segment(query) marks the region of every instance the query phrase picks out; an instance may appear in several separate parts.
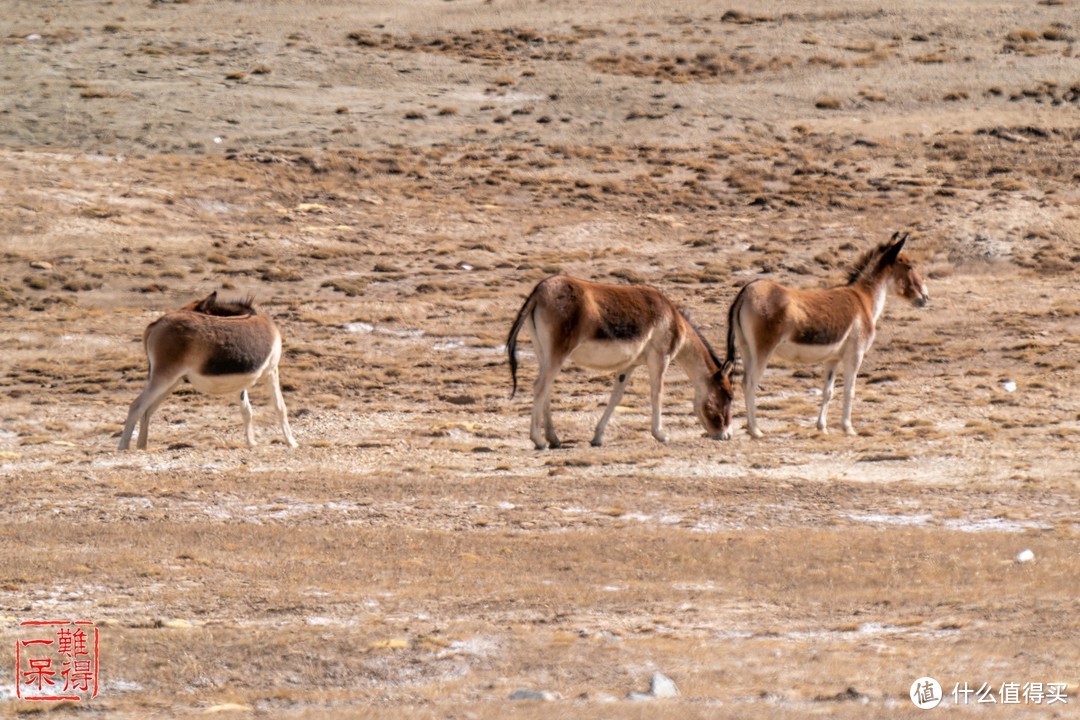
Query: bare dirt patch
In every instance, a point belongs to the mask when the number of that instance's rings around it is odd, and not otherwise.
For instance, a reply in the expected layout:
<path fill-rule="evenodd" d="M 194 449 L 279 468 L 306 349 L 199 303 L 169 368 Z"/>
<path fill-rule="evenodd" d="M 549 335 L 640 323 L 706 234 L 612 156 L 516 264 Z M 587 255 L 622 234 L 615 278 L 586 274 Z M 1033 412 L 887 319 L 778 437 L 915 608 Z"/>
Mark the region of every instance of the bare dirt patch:
<path fill-rule="evenodd" d="M 1067 682 L 1070 710 L 1077 697 L 1078 388 L 1080 217 L 1075 8 L 1068 3 L 826 4 L 795 13 L 784 2 L 725 8 L 683 3 L 217 3 L 213 2 L 13 3 L 0 22 L 0 386 L 1 600 L 6 648 L 20 619 L 82 616 L 100 625 L 103 691 L 91 704 L 113 717 L 179 716 L 208 711 L 279 717 L 656 717 L 905 716 L 911 681 L 930 674 L 945 685 Z M 684 376 L 672 372 L 665 402 L 671 442 L 662 447 L 649 436 L 646 382 L 632 384 L 601 449 L 587 445 L 611 379 L 568 368 L 556 384 L 555 417 L 567 448 L 536 454 L 528 439 L 528 392 L 510 402 L 504 336 L 527 290 L 551 272 L 655 284 L 678 301 L 719 348 L 736 288 L 761 275 L 805 287 L 841 282 L 849 260 L 897 230 L 909 230 L 933 300 L 925 311 L 890 300 L 858 386 L 854 439 L 813 430 L 820 385 L 817 368 L 770 368 L 758 400 L 765 440 L 746 437 L 738 398 L 734 442 L 701 439 Z M 181 390 L 154 418 L 148 453 L 114 451 L 127 407 L 146 379 L 140 332 L 155 316 L 214 290 L 253 295 L 286 336 L 281 378 L 300 449 L 281 445 L 265 389 L 253 393 L 261 446 L 244 449 L 237 404 Z M 679 699 L 631 701 L 657 671 L 677 682 Z M 1044 718 L 1050 707 L 1020 704 L 1001 713 Z M 14 674 L 0 676 L 0 695 L 14 690 Z M 524 351 L 523 381 L 536 369 Z"/>

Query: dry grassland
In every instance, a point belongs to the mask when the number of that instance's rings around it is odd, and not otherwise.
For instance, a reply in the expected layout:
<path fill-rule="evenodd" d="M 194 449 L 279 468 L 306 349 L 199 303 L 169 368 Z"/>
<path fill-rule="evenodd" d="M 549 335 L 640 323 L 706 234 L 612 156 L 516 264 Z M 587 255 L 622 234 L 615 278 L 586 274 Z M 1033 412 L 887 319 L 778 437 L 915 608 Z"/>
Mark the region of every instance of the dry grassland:
<path fill-rule="evenodd" d="M 0 647 L 12 648 L 20 619 L 81 617 L 97 622 L 102 638 L 101 695 L 80 705 L 42 708 L 7 698 L 2 712 L 142 718 L 221 713 L 223 717 L 655 718 L 915 717 L 907 689 L 924 674 L 945 685 L 1068 682 L 1068 705 L 992 707 L 1000 717 L 1069 717 L 1080 703 L 1078 372 L 1080 345 L 1080 82 L 1075 1 L 708 4 L 499 0 L 348 3 L 10 1 L 0 19 L 0 592 Z M 933 300 L 924 311 L 890 300 L 858 385 L 854 438 L 814 432 L 820 369 L 772 366 L 758 400 L 765 440 L 747 438 L 738 394 L 734 442 L 700 438 L 685 376 L 673 370 L 666 395 L 668 446 L 650 438 L 644 375 L 632 384 L 600 450 L 587 445 L 611 379 L 570 368 L 556 382 L 555 420 L 568 447 L 538 454 L 528 441 L 528 391 L 510 402 L 504 336 L 525 293 L 548 273 L 655 284 L 681 303 L 718 347 L 737 287 L 761 275 L 806 288 L 840 282 L 850 259 L 896 230 L 909 230 Z M 260 447 L 244 449 L 237 403 L 181 390 L 154 418 L 148 452 L 115 452 L 126 409 L 146 379 L 140 332 L 156 315 L 214 290 L 254 295 L 285 334 L 282 380 L 300 449 L 281 444 L 265 388 L 253 392 Z M 681 697 L 634 701 L 656 671 L 676 681 Z M 14 693 L 13 654 L 0 656 L 0 698 Z M 527 388 L 536 367 L 526 342 L 521 371 Z M 988 715 L 973 704 L 950 708 L 959 717 Z"/>

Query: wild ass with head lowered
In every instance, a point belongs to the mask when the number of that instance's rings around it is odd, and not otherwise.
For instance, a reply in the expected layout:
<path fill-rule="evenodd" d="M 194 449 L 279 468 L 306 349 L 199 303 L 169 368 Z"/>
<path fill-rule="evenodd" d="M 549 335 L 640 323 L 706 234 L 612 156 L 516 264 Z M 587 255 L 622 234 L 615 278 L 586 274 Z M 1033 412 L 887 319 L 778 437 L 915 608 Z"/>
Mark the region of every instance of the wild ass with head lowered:
<path fill-rule="evenodd" d="M 766 279 L 752 281 L 741 289 L 730 307 L 725 366 L 729 371 L 735 365 L 736 349 L 743 355 L 744 371 L 742 381 L 747 411 L 747 430 L 755 439 L 762 436 L 756 420 L 756 389 L 768 362 L 773 356 L 801 364 L 824 363 L 826 372 L 817 427 L 821 432 L 827 432 L 826 415 L 838 367 L 842 367 L 844 378 L 843 430 L 850 435 L 855 434 L 851 421 L 851 409 L 858 370 L 874 339 L 875 326 L 883 311 L 887 295 L 892 291 L 921 308 L 929 302 L 929 294 L 920 273 L 901 251 L 909 236 L 895 233 L 892 239 L 864 253 L 850 270 L 847 285 L 828 289 L 806 290 L 791 289 Z"/>
<path fill-rule="evenodd" d="M 530 436 L 538 450 L 561 445 L 551 419 L 552 383 L 568 358 L 587 368 L 618 373 L 609 402 L 596 428 L 591 444 L 600 447 L 608 421 L 621 399 L 633 368 L 643 364 L 648 367 L 651 385 L 652 435 L 661 442 L 669 440 L 661 424 L 661 398 L 664 374 L 673 360 L 684 369 L 694 384 L 694 412 L 710 438 L 729 439 L 732 392 L 730 380 L 708 343 L 671 301 L 654 288 L 640 285 L 623 286 L 597 283 L 564 276 L 552 276 L 537 284 L 522 306 L 509 333 L 507 344 L 514 396 L 517 388 L 516 341 L 522 326 L 528 328 L 539 363 L 538 377 L 535 383 Z"/>
<path fill-rule="evenodd" d="M 193 302 L 154 321 L 144 331 L 143 340 L 150 367 L 146 387 L 131 405 L 119 445 L 120 450 L 127 450 L 137 421 L 139 425 L 137 449 L 146 449 L 150 418 L 167 396 L 186 378 L 200 392 L 217 395 L 239 392 L 248 446 L 254 446 L 255 440 L 248 390 L 265 376 L 271 388 L 282 432 L 289 447 L 297 447 L 287 420 L 287 412 L 280 386 L 278 367 L 281 354 L 281 336 L 273 321 L 255 311 L 250 298 L 237 302 L 218 302 L 216 292 L 201 300 Z"/>

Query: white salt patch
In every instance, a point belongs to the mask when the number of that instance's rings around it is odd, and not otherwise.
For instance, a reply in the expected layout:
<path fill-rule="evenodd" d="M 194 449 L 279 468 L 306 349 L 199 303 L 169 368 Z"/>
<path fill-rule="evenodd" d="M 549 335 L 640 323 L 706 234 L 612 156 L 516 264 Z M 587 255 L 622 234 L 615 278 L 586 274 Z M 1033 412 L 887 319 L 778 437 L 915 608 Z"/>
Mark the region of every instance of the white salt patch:
<path fill-rule="evenodd" d="M 151 499 L 144 497 L 125 497 L 116 499 L 119 506 L 137 509 L 149 509 L 153 507 L 153 502 Z"/>
<path fill-rule="evenodd" d="M 437 657 L 441 659 L 461 655 L 466 655 L 478 658 L 485 658 L 494 655 L 498 649 L 497 643 L 487 638 L 471 638 L 463 640 L 453 640 L 448 647 L 438 653 Z"/>
<path fill-rule="evenodd" d="M 111 693 L 122 693 L 142 691 L 143 687 L 137 682 L 120 679 L 115 679 L 104 682 L 102 688 L 102 692 L 106 694 Z"/>
<path fill-rule="evenodd" d="M 628 520 L 632 520 L 640 522 L 647 522 L 652 520 L 653 516 L 641 513 L 634 512 L 636 513 L 627 513 L 622 515 L 621 518 Z"/>
<path fill-rule="evenodd" d="M 416 338 L 424 336 L 424 331 L 420 329 L 401 329 L 385 328 L 376 326 L 375 330 L 377 333 L 386 334 L 394 337 L 405 338 Z"/>
<path fill-rule="evenodd" d="M 401 338 L 418 338 L 424 336 L 424 331 L 420 329 L 402 329 L 390 328 L 374 325 L 367 323 L 358 321 L 354 322 L 346 323 L 343 327 L 346 331 L 355 333 L 368 334 L 378 334 Z"/>
<path fill-rule="evenodd" d="M 361 322 L 354 322 L 350 323 L 347 323 L 344 327 L 346 331 L 357 333 L 370 333 L 374 331 L 374 326 L 370 324 Z"/>
<path fill-rule="evenodd" d="M 896 515 L 875 513 L 865 514 L 858 514 L 850 513 L 842 516 L 854 521 L 872 524 L 878 524 L 902 526 L 926 526 L 933 517 L 931 514 L 905 515 Z"/>
<path fill-rule="evenodd" d="M 960 519 L 949 519 L 944 522 L 944 526 L 948 529 L 963 532 L 998 532 L 1017 533 L 1032 529 L 1045 530 L 1053 529 L 1051 525 L 1030 521 L 1009 520 L 1002 518 L 988 518 L 980 520 Z"/>

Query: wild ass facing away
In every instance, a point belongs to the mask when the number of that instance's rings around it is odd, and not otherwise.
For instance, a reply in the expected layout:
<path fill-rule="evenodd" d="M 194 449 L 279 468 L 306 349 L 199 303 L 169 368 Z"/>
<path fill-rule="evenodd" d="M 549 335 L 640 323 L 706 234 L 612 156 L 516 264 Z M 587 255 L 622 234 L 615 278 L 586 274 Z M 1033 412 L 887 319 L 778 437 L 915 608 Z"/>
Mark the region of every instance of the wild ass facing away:
<path fill-rule="evenodd" d="M 287 420 L 287 411 L 280 387 L 278 365 L 281 353 L 281 336 L 272 320 L 257 313 L 249 299 L 239 302 L 219 303 L 214 292 L 202 300 L 193 302 L 150 323 L 144 332 L 143 340 L 150 367 L 146 387 L 131 405 L 119 445 L 120 450 L 128 449 L 135 424 L 139 424 L 137 449 L 146 449 L 150 418 L 164 400 L 185 378 L 200 392 L 217 395 L 239 392 L 248 446 L 254 446 L 255 440 L 248 390 L 265 377 L 271 387 L 282 432 L 289 447 L 297 447 Z"/>
<path fill-rule="evenodd" d="M 909 236 L 895 233 L 892 239 L 864 253 L 850 270 L 847 285 L 828 289 L 804 290 L 792 289 L 764 279 L 752 281 L 741 289 L 730 307 L 725 366 L 729 369 L 734 365 L 737 347 L 744 360 L 743 388 L 747 411 L 747 427 L 750 435 L 756 438 L 763 436 L 756 422 L 756 389 L 769 360 L 773 356 L 801 364 L 824 363 L 826 371 L 817 428 L 827 432 L 826 413 L 833 391 L 837 368 L 842 366 L 844 378 L 843 430 L 850 435 L 855 434 L 851 421 L 851 409 L 858 370 L 874 339 L 876 322 L 880 318 L 890 289 L 920 307 L 929 303 L 929 295 L 920 273 L 901 251 Z"/>
<path fill-rule="evenodd" d="M 519 331 L 527 325 L 540 366 L 535 384 L 530 436 L 538 450 L 561 445 L 551 419 L 552 384 L 567 358 L 587 368 L 618 373 L 609 402 L 595 430 L 592 444 L 600 447 L 608 421 L 622 397 L 632 370 L 645 363 L 651 379 L 652 435 L 661 442 L 669 440 L 661 424 L 661 398 L 664 374 L 673 360 L 683 368 L 694 384 L 694 412 L 710 438 L 729 439 L 730 433 L 732 391 L 728 375 L 707 342 L 670 300 L 652 287 L 601 284 L 565 276 L 551 276 L 537 284 L 520 309 L 510 331 L 507 342 L 514 397 L 517 387 L 516 343 Z"/>

